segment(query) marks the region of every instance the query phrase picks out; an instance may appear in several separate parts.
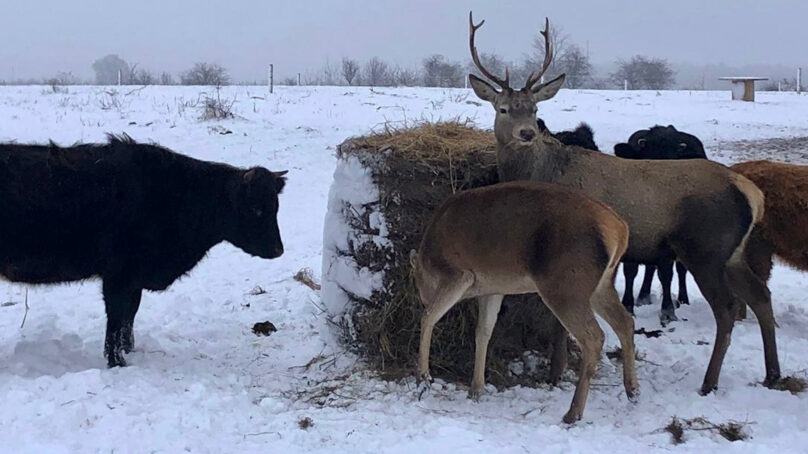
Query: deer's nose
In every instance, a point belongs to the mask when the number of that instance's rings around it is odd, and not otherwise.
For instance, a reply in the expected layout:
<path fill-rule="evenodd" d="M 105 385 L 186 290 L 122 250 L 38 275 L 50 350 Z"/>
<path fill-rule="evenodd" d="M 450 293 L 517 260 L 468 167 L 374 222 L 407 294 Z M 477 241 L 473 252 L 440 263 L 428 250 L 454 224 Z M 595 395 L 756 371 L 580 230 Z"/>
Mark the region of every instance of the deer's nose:
<path fill-rule="evenodd" d="M 519 133 L 520 138 L 522 141 L 529 142 L 533 140 L 536 136 L 536 134 L 534 130 L 530 129 L 522 129 Z"/>

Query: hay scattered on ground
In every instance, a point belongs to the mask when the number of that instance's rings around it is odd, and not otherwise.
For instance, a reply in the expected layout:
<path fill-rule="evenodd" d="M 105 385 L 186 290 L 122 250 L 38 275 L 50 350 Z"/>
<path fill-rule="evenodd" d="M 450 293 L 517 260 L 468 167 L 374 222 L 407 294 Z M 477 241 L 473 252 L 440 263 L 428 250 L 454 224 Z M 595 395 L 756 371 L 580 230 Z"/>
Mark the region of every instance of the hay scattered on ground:
<path fill-rule="evenodd" d="M 321 289 L 321 285 L 316 283 L 314 279 L 313 271 L 309 268 L 303 268 L 297 272 L 294 276 L 294 280 L 308 287 L 313 290 L 318 291 Z"/>
<path fill-rule="evenodd" d="M 680 419 L 674 416 L 668 425 L 663 428 L 662 430 L 671 434 L 673 444 L 681 444 L 685 442 L 685 431 L 707 431 L 718 434 L 727 440 L 732 442 L 737 441 L 746 440 L 750 438 L 746 429 L 749 423 L 735 421 L 731 421 L 721 424 L 716 424 L 703 417 L 699 417 L 690 419 Z"/>
<path fill-rule="evenodd" d="M 781 378 L 769 386 L 770 389 L 782 391 L 787 391 L 795 395 L 799 394 L 805 391 L 808 386 L 808 382 L 804 378 L 791 376 Z"/>
<path fill-rule="evenodd" d="M 353 297 L 355 303 L 351 314 L 353 345 L 386 379 L 413 375 L 418 348 L 422 307 L 410 275 L 409 250 L 418 248 L 423 231 L 434 209 L 454 192 L 497 183 L 496 143 L 492 133 L 473 128 L 468 122 L 452 121 L 440 123 L 422 123 L 408 127 L 397 128 L 387 125 L 380 131 L 366 137 L 349 139 L 338 147 L 339 157 L 355 156 L 370 170 L 381 199 L 377 208 L 385 217 L 391 247 L 378 247 L 367 242 L 347 252 L 359 266 L 375 271 L 384 270 L 383 288 L 367 299 Z M 535 384 L 537 377 L 515 376 L 509 372 L 508 363 L 521 360 L 526 351 L 547 353 L 553 318 L 551 314 L 535 295 L 506 298 L 490 344 L 487 379 L 496 385 Z M 430 358 L 433 376 L 465 383 L 469 381 L 473 367 L 474 335 L 477 313 L 476 304 L 459 303 L 439 322 L 434 331 Z M 379 229 L 371 227 L 367 212 L 349 220 L 356 232 L 377 235 Z"/>

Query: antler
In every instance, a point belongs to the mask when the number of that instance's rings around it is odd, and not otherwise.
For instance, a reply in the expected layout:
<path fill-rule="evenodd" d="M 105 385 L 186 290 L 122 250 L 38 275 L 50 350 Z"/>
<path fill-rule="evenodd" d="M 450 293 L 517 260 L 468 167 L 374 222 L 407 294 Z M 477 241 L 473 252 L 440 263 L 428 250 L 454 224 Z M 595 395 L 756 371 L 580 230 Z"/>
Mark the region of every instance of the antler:
<path fill-rule="evenodd" d="M 545 54 L 542 69 L 537 73 L 531 72 L 525 84 L 525 88 L 529 89 L 539 81 L 551 64 L 553 59 L 553 46 L 550 37 L 550 29 L 549 18 L 546 18 L 545 30 L 540 33 L 544 36 L 545 46 Z"/>
<path fill-rule="evenodd" d="M 484 24 L 485 20 L 482 20 L 479 24 L 475 25 L 473 21 L 472 13 L 470 10 L 469 17 L 469 24 L 470 30 L 469 41 L 472 58 L 475 65 L 483 75 L 500 86 L 503 89 L 509 89 L 509 73 L 507 67 L 505 70 L 505 79 L 500 79 L 491 73 L 482 65 L 474 42 L 476 31 Z"/>

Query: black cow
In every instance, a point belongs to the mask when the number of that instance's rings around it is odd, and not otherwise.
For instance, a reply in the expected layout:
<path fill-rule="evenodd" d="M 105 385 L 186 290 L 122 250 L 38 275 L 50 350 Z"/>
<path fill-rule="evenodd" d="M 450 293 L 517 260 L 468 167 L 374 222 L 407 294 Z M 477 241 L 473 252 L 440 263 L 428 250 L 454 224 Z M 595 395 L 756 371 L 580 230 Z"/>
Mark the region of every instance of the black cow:
<path fill-rule="evenodd" d="M 550 132 L 541 118 L 537 118 L 537 125 L 540 133 L 544 133 L 550 135 L 565 145 L 577 146 L 597 151 L 600 151 L 594 141 L 594 134 L 590 126 L 585 123 L 580 123 L 573 131 L 562 131 L 555 133 Z"/>
<path fill-rule="evenodd" d="M 127 365 L 122 354 L 134 348 L 133 322 L 140 303 L 142 290 L 163 290 L 192 269 L 214 245 L 226 240 L 252 255 L 269 259 L 282 256 L 283 247 L 277 222 L 278 198 L 285 184 L 284 172 L 273 172 L 261 167 L 239 169 L 228 165 L 197 160 L 156 145 L 139 144 L 124 135 L 110 136 L 107 144 L 83 144 L 62 148 L 54 144 L 40 145 L 0 144 L 0 276 L 14 282 L 47 284 L 101 277 L 107 317 L 105 355 L 110 367 Z"/>
<path fill-rule="evenodd" d="M 677 130 L 672 124 L 666 127 L 659 126 L 637 131 L 631 135 L 627 143 L 620 143 L 614 146 L 615 156 L 631 159 L 708 159 L 702 143 L 697 137 Z M 673 276 L 673 263 L 660 263 L 658 269 L 659 278 L 663 288 L 662 312 L 661 321 L 666 322 L 677 320 L 670 289 Z M 633 263 L 624 263 L 624 272 L 626 284 L 622 302 L 626 308 L 633 312 L 634 303 L 633 288 L 633 283 L 638 271 L 639 264 Z M 637 301 L 637 305 L 650 304 L 650 291 L 654 273 L 658 268 L 652 265 L 646 265 L 644 278 Z M 683 304 L 689 304 L 686 282 L 687 269 L 681 263 L 675 262 L 678 278 L 679 288 L 678 303 Z"/>

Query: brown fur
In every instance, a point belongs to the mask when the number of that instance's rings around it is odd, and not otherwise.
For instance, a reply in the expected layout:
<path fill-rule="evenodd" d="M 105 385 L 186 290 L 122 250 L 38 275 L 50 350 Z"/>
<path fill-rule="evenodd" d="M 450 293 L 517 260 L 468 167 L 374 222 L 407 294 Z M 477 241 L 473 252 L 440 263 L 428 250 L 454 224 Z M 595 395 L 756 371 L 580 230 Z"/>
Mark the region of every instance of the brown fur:
<path fill-rule="evenodd" d="M 808 231 L 805 227 L 808 223 L 808 166 L 764 161 L 751 161 L 733 165 L 729 167 L 752 181 L 765 195 L 766 210 L 762 217 L 761 230 L 758 240 L 765 242 L 754 247 L 763 250 L 763 254 L 758 254 L 755 265 L 756 269 L 761 271 L 761 278 L 768 280 L 771 269 L 771 252 L 789 265 L 804 271 L 808 271 Z"/>
<path fill-rule="evenodd" d="M 629 262 L 660 265 L 678 260 L 690 270 L 713 311 L 717 323 L 716 339 L 701 391 L 704 395 L 716 388 L 724 357 L 729 346 L 734 319 L 741 305 L 749 304 L 756 313 L 763 338 L 767 384 L 775 383 L 780 376 L 770 295 L 765 283 L 755 273 L 745 251 L 747 240 L 764 211 L 762 198 L 752 183 L 719 164 L 702 160 L 664 161 L 627 160 L 580 148 L 556 145 L 539 135 L 536 124 L 537 103 L 552 98 L 563 85 L 564 74 L 546 83 L 529 84 L 517 91 L 500 81 L 501 91 L 475 75 L 469 75 L 471 85 L 478 97 L 491 103 L 496 112 L 494 131 L 498 146 L 499 181 L 527 180 L 554 183 L 583 190 L 589 196 L 608 204 L 629 224 L 631 239 L 624 260 Z M 663 311 L 661 322 L 675 320 L 675 314 Z M 471 48 L 474 55 L 473 35 L 478 26 L 470 24 Z M 552 48 L 548 42 L 546 46 L 549 61 Z"/>
<path fill-rule="evenodd" d="M 474 375 L 470 395 L 475 398 L 483 391 L 487 346 L 504 294 L 539 293 L 546 304 L 581 345 L 583 364 L 574 398 L 564 421 L 570 423 L 580 419 L 584 408 L 590 381 L 603 344 L 603 335 L 594 316 L 595 311 L 608 322 L 619 336 L 624 353 L 624 384 L 628 397 L 635 398 L 638 388 L 634 368 L 633 321 L 620 303 L 613 286 L 614 272 L 628 246 L 628 226 L 609 207 L 580 193 L 554 185 L 525 182 L 511 182 L 466 191 L 453 196 L 437 209 L 426 230 L 418 253 L 412 255 L 415 280 L 426 309 L 423 317 L 419 358 L 419 380 L 430 381 L 428 361 L 432 330 L 435 324 L 452 306 L 462 299 L 479 297 Z"/>

